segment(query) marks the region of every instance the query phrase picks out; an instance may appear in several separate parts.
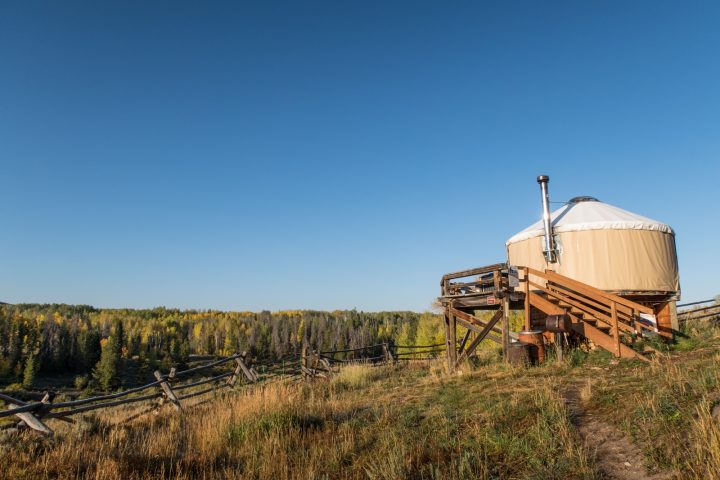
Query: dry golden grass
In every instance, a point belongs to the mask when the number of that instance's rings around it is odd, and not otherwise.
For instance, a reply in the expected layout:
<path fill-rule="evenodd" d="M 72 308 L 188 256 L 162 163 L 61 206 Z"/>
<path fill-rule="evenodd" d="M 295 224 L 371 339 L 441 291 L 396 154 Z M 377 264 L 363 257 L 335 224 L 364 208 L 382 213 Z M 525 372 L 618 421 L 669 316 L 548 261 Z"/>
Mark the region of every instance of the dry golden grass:
<path fill-rule="evenodd" d="M 72 425 L 53 422 L 57 435 L 51 442 L 30 433 L 0 440 L 0 478 L 119 479 L 330 479 L 603 478 L 573 424 L 561 393 L 572 383 L 586 411 L 621 429 L 646 454 L 646 464 L 653 470 L 674 472 L 678 478 L 716 478 L 720 469 L 720 429 L 713 411 L 720 402 L 720 355 L 716 353 L 720 338 L 714 329 L 702 331 L 702 337 L 689 336 L 669 357 L 648 365 L 637 362 L 618 362 L 602 352 L 571 354 L 562 362 L 551 361 L 540 367 L 525 369 L 498 362 L 495 352 L 484 352 L 481 360 L 461 366 L 461 374 L 449 376 L 443 361 L 381 367 L 355 365 L 344 368 L 330 381 L 245 386 L 196 406 L 186 405 L 182 417 L 170 410 L 125 421 L 143 408 L 118 408 Z"/>
<path fill-rule="evenodd" d="M 595 410 L 610 422 L 621 428 L 644 451 L 648 469 L 673 472 L 674 477 L 703 479 L 720 478 L 720 431 L 718 427 L 719 418 L 712 416 L 713 408 L 720 404 L 720 354 L 716 353 L 720 342 L 717 328 L 695 324 L 685 339 L 681 340 L 676 350 L 644 367 L 630 363 L 611 364 L 603 374 L 592 378 L 584 395 Z"/>
<path fill-rule="evenodd" d="M 150 478 L 193 479 L 197 478 L 306 479 L 320 478 L 379 479 L 423 478 L 433 479 L 494 478 L 524 478 L 529 471 L 538 478 L 592 478 L 596 475 L 575 435 L 563 404 L 552 385 L 529 385 L 512 393 L 494 388 L 502 382 L 488 377 L 491 372 L 509 368 L 503 365 L 486 366 L 452 379 L 443 374 L 443 363 L 376 368 L 355 365 L 344 370 L 333 381 L 308 384 L 277 384 L 249 387 L 190 409 L 181 417 L 170 410 L 123 424 L 123 419 L 132 414 L 131 409 L 116 409 L 101 422 L 85 422 L 83 428 L 54 423 L 58 437 L 50 443 L 30 433 L 11 440 L 13 454 L 0 456 L 0 473 L 7 478 L 145 479 Z"/>

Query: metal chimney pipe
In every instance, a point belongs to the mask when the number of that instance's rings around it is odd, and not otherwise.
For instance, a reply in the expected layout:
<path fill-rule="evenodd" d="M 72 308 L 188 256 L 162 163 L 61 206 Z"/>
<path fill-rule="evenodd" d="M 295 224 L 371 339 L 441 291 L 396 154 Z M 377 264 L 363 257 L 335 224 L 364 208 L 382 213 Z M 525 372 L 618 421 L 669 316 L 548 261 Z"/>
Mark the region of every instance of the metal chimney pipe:
<path fill-rule="evenodd" d="M 539 183 L 541 190 L 543 209 L 543 220 L 545 236 L 545 243 L 543 252 L 546 259 L 549 263 L 556 263 L 556 248 L 552 228 L 550 214 L 548 188 L 549 176 L 543 175 L 537 176 L 537 182 Z"/>

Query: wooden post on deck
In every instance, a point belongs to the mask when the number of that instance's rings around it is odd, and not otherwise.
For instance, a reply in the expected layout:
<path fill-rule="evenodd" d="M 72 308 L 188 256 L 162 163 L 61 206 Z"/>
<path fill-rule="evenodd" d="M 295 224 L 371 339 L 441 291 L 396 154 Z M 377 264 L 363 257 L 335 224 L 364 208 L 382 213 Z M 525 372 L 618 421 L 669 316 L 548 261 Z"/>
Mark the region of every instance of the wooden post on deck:
<path fill-rule="evenodd" d="M 524 269 L 524 280 L 525 278 L 524 287 L 524 304 L 525 326 L 525 331 L 531 331 L 530 310 L 530 298 L 529 271 L 526 266 Z"/>
<path fill-rule="evenodd" d="M 454 316 L 446 307 L 444 318 L 445 322 L 446 342 L 446 347 L 449 371 L 454 372 L 457 359 L 456 328 L 456 321 Z"/>
<path fill-rule="evenodd" d="M 509 323 L 510 301 L 507 295 L 503 299 L 503 315 L 501 329 L 502 327 L 502 347 L 503 357 L 506 362 L 507 360 L 509 344 Z"/>
<path fill-rule="evenodd" d="M 612 300 L 611 305 L 612 333 L 614 337 L 615 343 L 615 354 L 617 357 L 621 357 L 621 344 L 618 325 L 617 309 L 616 302 Z"/>

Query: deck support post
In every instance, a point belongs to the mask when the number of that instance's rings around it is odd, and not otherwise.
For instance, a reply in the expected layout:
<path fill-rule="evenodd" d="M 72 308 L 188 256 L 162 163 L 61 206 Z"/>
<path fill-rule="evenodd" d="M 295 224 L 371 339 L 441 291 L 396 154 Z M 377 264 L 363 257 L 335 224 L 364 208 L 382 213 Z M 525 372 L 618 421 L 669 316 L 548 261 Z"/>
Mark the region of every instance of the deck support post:
<path fill-rule="evenodd" d="M 619 332 L 618 323 L 617 309 L 616 302 L 612 301 L 610 306 L 611 306 L 612 332 L 615 342 L 615 354 L 617 357 L 621 357 L 621 344 Z"/>
<path fill-rule="evenodd" d="M 502 329 L 502 347 L 503 359 L 507 361 L 509 342 L 509 323 L 510 305 L 510 301 L 507 296 L 503 298 L 503 314 L 501 327 Z"/>
<path fill-rule="evenodd" d="M 525 326 L 525 330 L 530 332 L 531 328 L 530 311 L 530 290 L 529 271 L 526 266 L 524 269 L 524 310 L 525 320 L 524 318 Z"/>
<path fill-rule="evenodd" d="M 456 326 L 455 316 L 446 307 L 444 318 L 445 322 L 446 346 L 448 365 L 450 371 L 454 372 L 456 364 L 457 358 Z"/>

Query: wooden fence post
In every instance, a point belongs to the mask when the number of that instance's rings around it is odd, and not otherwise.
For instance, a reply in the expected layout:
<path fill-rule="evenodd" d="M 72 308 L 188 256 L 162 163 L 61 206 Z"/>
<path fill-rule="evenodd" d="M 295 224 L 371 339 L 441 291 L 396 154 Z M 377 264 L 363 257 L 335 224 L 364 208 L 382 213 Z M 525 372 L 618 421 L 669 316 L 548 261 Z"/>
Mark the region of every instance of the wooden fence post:
<path fill-rule="evenodd" d="M 328 378 L 329 377 L 331 377 L 333 373 L 331 364 L 330 363 L 328 359 L 324 358 L 320 358 L 318 353 L 318 361 L 320 365 L 321 365 L 326 369 Z"/>
<path fill-rule="evenodd" d="M 249 358 L 246 352 L 243 352 L 240 358 L 237 358 L 236 361 L 238 365 L 244 374 L 248 381 L 254 383 L 256 380 L 256 378 L 248 367 L 244 360 L 247 358 Z"/>
<path fill-rule="evenodd" d="M 170 401 L 178 412 L 183 412 L 179 401 L 172 389 L 169 382 L 173 380 L 175 376 L 176 369 L 173 367 L 170 372 L 167 378 L 163 378 L 162 374 L 157 370 L 153 373 L 156 379 L 161 382 L 160 385 L 165 395 L 166 399 Z"/>
<path fill-rule="evenodd" d="M 387 363 L 393 364 L 395 359 L 394 358 L 391 351 L 390 350 L 388 343 L 384 343 L 383 346 L 385 361 Z"/>
<path fill-rule="evenodd" d="M 302 349 L 301 358 L 301 370 L 303 378 L 307 380 L 312 374 L 310 367 L 310 354 L 308 353 L 308 349 L 306 345 L 303 345 Z"/>
<path fill-rule="evenodd" d="M 239 358 L 236 358 L 235 361 L 236 362 L 236 366 L 232 374 L 229 378 L 227 382 L 227 385 L 231 387 L 231 388 L 234 387 L 240 374 L 242 373 L 242 371 Z"/>
<path fill-rule="evenodd" d="M 49 405 L 51 402 L 52 398 L 50 394 L 46 394 L 42 401 L 43 404 L 47 404 L 49 406 L 39 405 L 31 410 L 24 411 L 14 414 L 22 420 L 20 423 L 25 425 L 47 436 L 52 437 L 55 432 L 40 420 L 50 410 Z M 25 407 L 30 404 L 27 403 L 2 394 L 2 399 L 10 404 L 9 410 L 17 409 L 21 407 Z"/>

